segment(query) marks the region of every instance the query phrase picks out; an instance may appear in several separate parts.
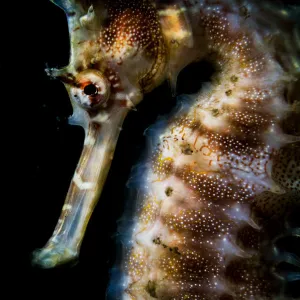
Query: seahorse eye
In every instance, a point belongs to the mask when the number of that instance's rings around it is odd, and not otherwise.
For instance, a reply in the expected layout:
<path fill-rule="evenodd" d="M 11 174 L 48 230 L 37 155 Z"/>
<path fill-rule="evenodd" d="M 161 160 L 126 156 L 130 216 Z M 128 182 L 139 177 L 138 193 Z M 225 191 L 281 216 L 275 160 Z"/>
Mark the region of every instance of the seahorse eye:
<path fill-rule="evenodd" d="M 87 95 L 96 95 L 98 93 L 98 89 L 96 85 L 94 84 L 88 84 L 88 85 L 84 87 L 84 93 Z"/>
<path fill-rule="evenodd" d="M 75 81 L 76 84 L 71 88 L 71 95 L 73 100 L 77 103 L 83 108 L 88 110 L 93 109 L 97 109 L 103 107 L 108 100 L 110 95 L 110 83 L 102 73 L 96 70 L 86 70 L 77 75 Z"/>

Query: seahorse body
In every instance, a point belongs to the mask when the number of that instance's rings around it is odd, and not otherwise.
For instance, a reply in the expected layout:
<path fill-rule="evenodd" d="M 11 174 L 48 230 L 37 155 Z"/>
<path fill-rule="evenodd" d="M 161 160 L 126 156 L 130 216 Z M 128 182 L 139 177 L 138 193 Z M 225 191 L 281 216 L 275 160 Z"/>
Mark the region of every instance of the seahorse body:
<path fill-rule="evenodd" d="M 262 253 L 267 231 L 252 214 L 259 211 L 265 215 L 285 214 L 283 206 L 299 204 L 300 198 L 292 191 L 299 190 L 299 154 L 289 155 L 288 161 L 293 159 L 294 170 L 285 177 L 289 184 L 283 184 L 281 178 L 287 171 L 286 166 L 282 168 L 272 167 L 277 151 L 288 142 L 280 129 L 279 124 L 288 108 L 284 98 L 285 84 L 292 79 L 273 57 L 264 40 L 264 32 L 253 31 L 255 24 L 246 21 L 238 13 L 238 6 L 228 6 L 224 3 L 207 4 L 203 2 L 187 11 L 192 14 L 197 11 L 197 22 L 204 30 L 208 48 L 221 70 L 212 83 L 198 94 L 190 97 L 188 105 L 169 118 L 163 128 L 154 133 L 155 143 L 152 150 L 153 156 L 146 161 L 146 172 L 137 187 L 141 194 L 137 198 L 135 218 L 130 240 L 126 243 L 129 253 L 124 259 L 126 271 L 123 276 L 123 299 L 274 299 L 280 295 L 280 289 L 274 285 L 275 281 L 271 272 L 272 264 L 265 261 Z M 294 145 L 290 151 L 298 152 L 299 147 Z"/>
<path fill-rule="evenodd" d="M 68 13 L 73 49 L 68 71 L 51 71 L 52 75 L 63 79 L 72 99 L 88 112 L 85 116 L 75 105 L 73 119 L 85 127 L 87 131 L 84 153 L 74 176 L 62 215 L 54 234 L 42 252 L 37 255 L 37 260 L 44 265 L 53 266 L 77 255 L 88 218 L 99 195 L 109 166 L 107 153 L 112 154 L 120 125 L 130 107 L 140 101 L 143 93 L 148 92 L 168 77 L 175 88 L 177 75 L 188 63 L 205 58 L 212 62 L 218 70 L 212 80 L 197 94 L 179 97 L 181 104 L 163 123 L 151 130 L 151 144 L 136 187 L 138 192 L 135 200 L 130 199 L 132 209 L 126 218 L 135 220 L 126 237 L 126 245 L 118 273 L 113 276 L 108 298 L 116 299 L 286 299 L 283 290 L 285 282 L 299 279 L 299 273 L 278 274 L 275 266 L 284 261 L 299 266 L 299 258 L 287 253 L 281 253 L 276 245 L 276 237 L 288 231 L 290 235 L 299 236 L 299 231 L 288 222 L 288 212 L 299 204 L 300 174 L 299 139 L 284 133 L 280 126 L 292 107 L 286 100 L 288 95 L 293 98 L 295 89 L 292 83 L 299 79 L 299 36 L 291 31 L 296 26 L 290 12 L 272 10 L 268 3 L 261 7 L 256 1 L 167 1 L 142 1 L 95 2 L 86 15 L 69 1 L 58 1 Z M 87 199 L 83 213 L 72 212 L 74 194 Z M 105 173 L 94 166 L 99 160 L 104 165 Z M 75 21 L 74 16 L 79 10 L 82 16 Z M 91 30 L 95 25 L 101 34 Z M 106 138 L 108 147 L 101 146 Z M 75 230 L 68 231 L 69 226 L 75 226 Z M 79 42 L 87 34 L 90 38 Z M 74 207 L 84 206 L 81 202 Z M 273 23 L 280 19 L 280 24 Z"/>

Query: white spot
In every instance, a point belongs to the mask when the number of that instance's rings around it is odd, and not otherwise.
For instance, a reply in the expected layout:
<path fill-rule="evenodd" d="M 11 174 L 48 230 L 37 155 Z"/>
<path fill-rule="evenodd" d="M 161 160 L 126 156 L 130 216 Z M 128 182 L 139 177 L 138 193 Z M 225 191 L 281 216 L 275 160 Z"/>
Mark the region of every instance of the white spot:
<path fill-rule="evenodd" d="M 93 136 L 88 135 L 84 142 L 84 145 L 88 146 L 92 146 L 94 145 L 96 140 L 95 139 Z"/>
<path fill-rule="evenodd" d="M 80 190 L 89 190 L 94 188 L 95 186 L 95 184 L 91 182 L 83 182 L 79 174 L 76 172 L 74 176 L 73 181 L 77 186 Z"/>
<path fill-rule="evenodd" d="M 68 210 L 70 210 L 72 207 L 73 206 L 69 204 L 65 204 L 62 209 L 63 211 Z"/>
<path fill-rule="evenodd" d="M 58 241 L 57 236 L 53 236 L 51 239 L 51 242 L 56 243 Z M 46 249 L 45 248 L 45 250 L 46 250 Z M 49 250 L 50 250 L 50 249 L 49 248 Z"/>
<path fill-rule="evenodd" d="M 95 121 L 99 123 L 104 123 L 108 121 L 110 116 L 107 112 L 102 111 L 100 112 L 96 115 L 97 116 L 93 118 L 93 121 Z"/>

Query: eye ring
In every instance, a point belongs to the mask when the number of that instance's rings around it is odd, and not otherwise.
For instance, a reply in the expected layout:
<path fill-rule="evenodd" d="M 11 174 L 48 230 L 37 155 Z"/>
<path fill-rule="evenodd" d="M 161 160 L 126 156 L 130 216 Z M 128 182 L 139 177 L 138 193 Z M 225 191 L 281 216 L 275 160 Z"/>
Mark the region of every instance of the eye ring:
<path fill-rule="evenodd" d="M 110 82 L 106 78 L 100 71 L 94 70 L 86 70 L 76 75 L 76 81 L 74 85 L 70 91 L 72 93 L 72 97 L 76 103 L 86 110 L 96 110 L 106 106 L 106 102 L 109 100 L 110 94 Z"/>

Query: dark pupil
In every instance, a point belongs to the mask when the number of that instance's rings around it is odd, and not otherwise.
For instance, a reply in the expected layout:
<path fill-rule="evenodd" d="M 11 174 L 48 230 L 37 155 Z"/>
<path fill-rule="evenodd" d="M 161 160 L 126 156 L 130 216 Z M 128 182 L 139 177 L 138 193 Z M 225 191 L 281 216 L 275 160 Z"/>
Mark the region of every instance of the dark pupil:
<path fill-rule="evenodd" d="M 95 95 L 97 92 L 97 88 L 94 84 L 90 84 L 86 86 L 85 85 L 84 92 L 86 95 Z"/>

